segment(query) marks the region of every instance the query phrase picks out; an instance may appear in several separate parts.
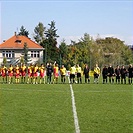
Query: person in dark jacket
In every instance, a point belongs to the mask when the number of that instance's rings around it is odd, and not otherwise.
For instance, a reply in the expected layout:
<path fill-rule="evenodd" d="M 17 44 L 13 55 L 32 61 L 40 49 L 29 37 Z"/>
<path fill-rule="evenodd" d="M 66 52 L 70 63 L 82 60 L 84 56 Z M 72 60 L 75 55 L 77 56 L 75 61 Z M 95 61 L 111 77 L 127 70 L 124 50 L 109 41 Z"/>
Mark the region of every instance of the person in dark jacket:
<path fill-rule="evenodd" d="M 126 83 L 126 77 L 127 71 L 125 67 L 123 66 L 125 65 L 123 65 L 120 71 L 121 75 L 121 84 L 123 84 L 123 80 L 125 85 Z"/>
<path fill-rule="evenodd" d="M 119 83 L 120 85 L 120 76 L 121 72 L 120 74 L 120 68 L 118 64 L 117 67 L 115 69 L 116 83 Z"/>
<path fill-rule="evenodd" d="M 47 63 L 46 69 L 47 79 L 47 84 L 51 84 L 51 80 L 53 71 L 53 68 L 51 63 Z"/>
<path fill-rule="evenodd" d="M 110 63 L 110 66 L 108 68 L 108 73 L 109 81 L 110 83 L 114 83 L 114 69 L 112 65 Z"/>
<path fill-rule="evenodd" d="M 87 64 L 86 63 L 84 69 L 83 73 L 85 77 L 85 83 L 90 83 L 89 72 L 89 68 Z"/>
<path fill-rule="evenodd" d="M 107 83 L 108 68 L 107 69 L 106 64 L 102 70 L 103 83 L 103 84 L 106 83 Z"/>
<path fill-rule="evenodd" d="M 128 83 L 131 84 L 132 84 L 133 72 L 133 68 L 131 63 L 128 68 Z"/>

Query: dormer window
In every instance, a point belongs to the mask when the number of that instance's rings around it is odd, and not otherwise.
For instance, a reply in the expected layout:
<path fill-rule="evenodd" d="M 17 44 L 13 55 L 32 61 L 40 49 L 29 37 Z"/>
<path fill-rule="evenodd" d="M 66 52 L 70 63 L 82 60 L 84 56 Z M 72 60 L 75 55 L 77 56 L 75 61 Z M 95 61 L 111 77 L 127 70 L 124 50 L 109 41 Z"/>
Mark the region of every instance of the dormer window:
<path fill-rule="evenodd" d="M 21 44 L 21 40 L 16 40 L 15 42 L 19 44 Z"/>

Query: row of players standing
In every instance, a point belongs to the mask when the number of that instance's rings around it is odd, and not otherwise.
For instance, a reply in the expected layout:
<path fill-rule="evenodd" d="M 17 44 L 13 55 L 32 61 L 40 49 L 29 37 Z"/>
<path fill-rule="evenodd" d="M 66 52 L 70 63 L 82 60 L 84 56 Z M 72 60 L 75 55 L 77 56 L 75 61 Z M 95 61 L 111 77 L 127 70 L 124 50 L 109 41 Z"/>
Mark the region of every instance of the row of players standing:
<path fill-rule="evenodd" d="M 27 67 L 25 64 L 21 64 L 19 67 L 18 63 L 16 66 L 13 66 L 11 63 L 9 67 L 7 67 L 4 65 L 3 64 L 1 68 L 0 69 L 0 74 L 2 77 L 2 82 L 5 83 L 13 83 L 14 77 L 15 79 L 15 83 L 29 83 L 38 84 L 38 76 L 39 78 L 39 83 L 42 84 L 40 83 L 45 83 L 45 77 L 47 74 L 47 83 L 53 83 L 58 82 L 59 71 L 58 64 L 56 62 L 52 65 L 51 63 L 47 63 L 46 68 L 42 63 L 39 67 L 36 63 L 35 65 L 31 64 Z M 62 79 L 64 76 L 64 83 L 65 81 L 66 69 L 63 64 L 62 67 L 60 69 L 61 76 L 61 80 L 63 83 Z M 54 75 L 54 78 L 52 82 L 52 79 L 52 75 Z"/>
<path fill-rule="evenodd" d="M 82 69 L 79 65 L 79 64 L 75 65 L 70 68 L 70 83 L 82 83 L 82 77 L 81 79 L 82 75 Z M 83 73 L 85 81 L 85 83 L 90 83 L 90 69 L 88 65 L 86 63 L 83 69 Z M 93 73 L 94 79 L 94 83 L 98 83 L 98 81 L 100 73 L 100 67 L 99 69 L 98 65 L 97 63 L 94 67 Z M 75 80 L 75 75 L 77 75 L 77 80 Z"/>
<path fill-rule="evenodd" d="M 107 66 L 104 66 L 103 71 L 102 69 L 103 83 L 107 83 L 107 77 L 109 77 L 109 83 L 114 83 L 114 79 L 115 81 L 115 82 L 119 84 L 119 83 L 124 84 L 122 83 L 126 84 L 126 77 L 128 77 L 128 83 L 131 84 L 132 84 L 133 74 L 133 68 L 131 64 L 130 64 L 128 68 L 126 69 L 124 65 L 122 65 L 121 69 L 119 65 L 116 66 L 116 68 L 112 68 L 114 67 L 110 65 L 107 69 Z"/>
<path fill-rule="evenodd" d="M 128 77 L 128 83 L 131 84 L 132 84 L 133 76 L 133 68 L 131 64 L 130 64 L 128 68 L 126 69 L 124 65 L 122 65 L 121 69 L 119 65 L 117 65 L 115 69 L 111 64 L 107 67 L 108 66 L 104 66 L 101 71 L 98 65 L 97 63 L 94 67 L 93 72 L 94 79 L 94 83 L 98 83 L 99 81 L 100 72 L 101 74 L 102 72 L 103 84 L 108 83 L 108 79 L 110 84 L 111 83 L 126 84 L 126 77 Z M 90 74 L 90 70 L 87 64 L 85 64 L 85 66 L 83 70 L 83 74 L 85 77 L 85 83 L 90 83 L 90 77 L 89 72 Z M 80 74 L 81 70 L 81 68 L 78 64 L 77 69 L 77 81 L 78 83 L 82 83 L 81 72 Z M 70 72 L 70 80 L 73 84 L 74 82 L 74 78 L 72 78 L 76 76 L 72 75 L 71 77 L 71 70 L 75 70 L 73 69 L 75 68 L 71 67 Z"/>
<path fill-rule="evenodd" d="M 66 79 L 66 73 L 67 73 L 66 69 L 63 64 L 61 68 L 59 68 L 57 63 L 56 62 L 52 65 L 51 63 L 47 63 L 46 68 L 42 63 L 40 67 L 36 64 L 33 66 L 32 64 L 28 67 L 25 66 L 25 64 L 23 64 L 20 66 L 16 65 L 14 68 L 11 64 L 9 68 L 8 68 L 4 66 L 0 69 L 0 72 L 3 78 L 3 83 L 7 76 L 8 75 L 8 83 L 11 83 L 13 79 L 13 76 L 15 76 L 15 80 L 18 84 L 21 76 L 21 82 L 23 82 L 25 83 L 27 72 L 26 70 L 28 69 L 28 74 L 27 83 L 38 83 L 38 75 L 40 78 L 40 83 L 45 83 L 45 77 L 47 74 L 47 83 L 57 83 L 58 81 L 59 73 L 60 71 L 61 78 L 61 82 L 64 83 L 65 83 Z M 111 66 L 107 67 L 105 66 L 102 70 L 103 83 L 107 83 L 107 79 L 109 76 L 109 82 L 113 84 L 116 76 L 116 83 L 125 83 L 126 85 L 126 77 L 128 73 L 128 83 L 131 84 L 132 84 L 133 74 L 133 68 L 130 64 L 127 70 L 124 66 L 124 64 L 121 69 L 118 65 L 115 69 L 110 65 Z M 70 69 L 70 81 L 71 83 L 75 83 L 75 81 L 78 83 L 82 83 L 82 77 L 81 79 L 82 71 L 82 70 L 78 63 L 77 65 L 72 66 Z M 85 66 L 83 70 L 83 74 L 85 77 L 85 83 L 90 83 L 90 76 L 89 74 L 90 70 L 87 64 L 85 64 Z M 94 68 L 94 82 L 97 83 L 101 72 L 99 66 L 98 68 L 98 64 L 96 64 Z M 77 75 L 77 80 L 76 80 L 75 80 L 75 75 Z M 52 79 L 52 74 L 54 77 L 53 82 Z M 38 74 L 39 71 L 39 76 Z M 8 71 L 8 74 L 7 73 Z"/>
<path fill-rule="evenodd" d="M 35 65 L 31 64 L 28 67 L 24 64 L 13 66 L 11 63 L 9 67 L 6 67 L 4 64 L 0 69 L 0 75 L 1 75 L 3 80 L 1 81 L 4 83 L 14 83 L 14 77 L 15 79 L 15 83 L 31 83 L 36 84 L 41 83 L 39 84 L 44 83 L 50 84 L 53 83 L 58 83 L 58 79 L 59 75 L 60 72 L 61 79 L 61 83 L 65 83 L 66 81 L 67 70 L 66 69 L 64 65 L 61 66 L 61 68 L 59 68 L 57 63 L 56 62 L 53 64 L 51 63 L 47 63 L 46 68 L 42 63 L 39 67 L 36 63 Z M 71 83 L 77 81 L 77 83 L 82 83 L 82 77 L 81 79 L 82 71 L 82 70 L 78 63 L 77 65 L 72 66 L 70 69 L 70 79 Z M 89 75 L 89 69 L 88 65 L 85 65 L 84 71 L 83 73 L 85 76 L 85 83 L 90 82 Z M 47 80 L 45 83 L 45 76 L 47 76 Z M 75 80 L 75 76 L 77 75 L 77 80 Z M 39 80 L 38 82 L 38 78 L 39 76 Z M 52 77 L 53 75 L 53 79 Z"/>
<path fill-rule="evenodd" d="M 27 67 L 25 64 L 21 64 L 20 67 L 18 64 L 14 66 L 11 63 L 9 67 L 4 66 L 6 65 L 2 65 L 1 69 L 0 67 L 0 74 L 2 77 L 2 82 L 5 83 L 14 83 L 14 77 L 15 79 L 15 83 L 23 83 L 28 82 L 26 83 L 32 82 L 32 83 L 36 82 L 36 80 L 38 76 L 37 72 L 39 71 L 40 73 L 39 78 L 40 76 L 40 81 L 41 81 L 44 75 L 44 67 L 42 63 L 41 66 L 37 66 L 37 64 L 34 65 L 34 67 L 31 63 L 30 66 Z M 27 79 L 25 78 L 28 77 Z"/>

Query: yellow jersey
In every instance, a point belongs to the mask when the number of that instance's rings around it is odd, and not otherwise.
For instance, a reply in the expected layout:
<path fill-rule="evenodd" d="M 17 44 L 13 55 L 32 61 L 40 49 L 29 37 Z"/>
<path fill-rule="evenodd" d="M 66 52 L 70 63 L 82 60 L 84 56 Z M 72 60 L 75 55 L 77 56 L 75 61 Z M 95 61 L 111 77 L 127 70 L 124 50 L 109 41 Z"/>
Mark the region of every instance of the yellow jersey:
<path fill-rule="evenodd" d="M 22 66 L 21 69 L 22 72 L 26 71 L 26 66 Z"/>
<path fill-rule="evenodd" d="M 40 73 L 44 73 L 45 71 L 45 67 L 41 67 L 39 68 L 40 72 Z"/>
<path fill-rule="evenodd" d="M 34 73 L 36 73 L 38 70 L 38 66 L 35 66 L 33 72 Z"/>
<path fill-rule="evenodd" d="M 76 71 L 77 73 L 81 73 L 81 67 L 76 67 Z"/>
<path fill-rule="evenodd" d="M 100 74 L 100 68 L 98 67 L 94 67 L 94 74 Z"/>
<path fill-rule="evenodd" d="M 21 69 L 17 66 L 15 69 L 16 74 L 19 74 L 20 70 Z"/>
<path fill-rule="evenodd" d="M 1 72 L 4 73 L 6 73 L 7 67 L 5 67 L 5 66 L 1 68 Z"/>
<path fill-rule="evenodd" d="M 29 66 L 28 69 L 28 73 L 32 73 L 33 69 L 33 66 Z"/>
<path fill-rule="evenodd" d="M 70 74 L 75 74 L 76 72 L 76 68 L 74 66 L 70 68 Z"/>
<path fill-rule="evenodd" d="M 66 75 L 66 68 L 64 67 L 65 68 L 61 68 L 60 71 L 61 75 Z"/>
<path fill-rule="evenodd" d="M 15 69 L 13 67 L 9 67 L 8 71 L 9 73 L 13 73 L 13 69 Z"/>

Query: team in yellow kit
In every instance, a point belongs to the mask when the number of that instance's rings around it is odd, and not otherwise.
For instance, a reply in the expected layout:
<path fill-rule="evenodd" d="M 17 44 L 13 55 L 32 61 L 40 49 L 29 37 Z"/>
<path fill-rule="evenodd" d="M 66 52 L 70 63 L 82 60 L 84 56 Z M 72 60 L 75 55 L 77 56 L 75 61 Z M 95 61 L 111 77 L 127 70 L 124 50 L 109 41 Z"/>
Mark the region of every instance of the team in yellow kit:
<path fill-rule="evenodd" d="M 62 67 L 60 69 L 61 81 L 61 83 L 65 83 L 66 81 L 66 75 L 67 71 L 64 65 L 62 65 Z"/>

